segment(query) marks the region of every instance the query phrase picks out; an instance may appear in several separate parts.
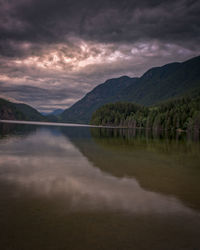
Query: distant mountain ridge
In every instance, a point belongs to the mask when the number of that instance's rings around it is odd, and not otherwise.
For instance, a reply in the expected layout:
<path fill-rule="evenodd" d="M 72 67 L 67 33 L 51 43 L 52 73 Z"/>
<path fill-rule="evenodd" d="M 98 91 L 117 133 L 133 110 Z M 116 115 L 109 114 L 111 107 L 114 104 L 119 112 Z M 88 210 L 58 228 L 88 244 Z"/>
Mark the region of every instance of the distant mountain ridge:
<path fill-rule="evenodd" d="M 123 76 L 118 78 L 110 79 L 97 86 L 80 100 L 70 107 L 62 112 L 62 110 L 56 110 L 52 113 L 46 116 L 44 116 L 35 109 L 28 105 L 20 103 L 14 103 L 0 98 L 0 119 L 39 121 L 46 121 L 78 123 L 89 123 L 94 112 L 100 107 L 108 103 L 123 102 L 129 102 L 149 106 L 164 102 L 168 100 L 186 95 L 195 93 L 200 90 L 200 56 L 196 57 L 181 63 L 178 62 L 167 64 L 161 67 L 155 67 L 150 69 L 139 78 L 132 78 L 127 76 Z"/>
<path fill-rule="evenodd" d="M 51 112 L 41 112 L 42 115 L 46 116 L 55 115 L 56 116 L 61 114 L 62 112 L 63 114 L 64 109 L 56 109 Z"/>
<path fill-rule="evenodd" d="M 176 62 L 164 65 L 165 66 L 151 68 L 139 78 L 131 78 L 127 76 L 108 80 L 104 83 L 99 85 L 72 106 L 64 111 L 60 116 L 60 118 L 63 122 L 84 123 L 89 123 L 93 112 L 97 110 L 101 106 L 108 103 L 118 102 L 117 101 L 138 103 L 139 104 L 148 106 L 156 104 L 173 98 L 178 97 L 196 90 L 200 89 L 200 56 L 196 57 L 181 63 Z"/>
<path fill-rule="evenodd" d="M 182 63 L 173 63 L 165 65 L 161 67 L 152 68 L 145 73 L 139 80 L 139 84 L 136 86 L 131 86 L 121 95 L 128 101 L 134 101 L 137 103 L 144 105 L 151 105 L 159 103 L 159 102 L 168 100 L 168 99 L 180 96 L 195 89 L 200 87 L 200 56 L 186 61 Z"/>
<path fill-rule="evenodd" d="M 54 115 L 61 115 L 59 114 L 63 113 L 64 109 L 57 109 L 53 111 L 49 114 Z"/>

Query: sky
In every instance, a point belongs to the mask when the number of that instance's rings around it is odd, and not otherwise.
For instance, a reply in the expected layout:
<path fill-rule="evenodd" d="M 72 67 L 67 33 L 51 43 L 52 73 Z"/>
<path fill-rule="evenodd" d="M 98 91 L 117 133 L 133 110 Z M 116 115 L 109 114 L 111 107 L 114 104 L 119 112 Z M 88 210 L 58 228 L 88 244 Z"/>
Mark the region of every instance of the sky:
<path fill-rule="evenodd" d="M 68 108 L 96 86 L 108 79 L 125 75 L 132 77 L 138 77 L 151 67 L 159 66 L 176 61 L 180 62 L 199 55 L 200 49 L 200 1 L 194 0 L 114 0 L 0 0 L 0 96 L 15 101 L 26 103 L 43 112 L 49 112 L 58 108 Z"/>

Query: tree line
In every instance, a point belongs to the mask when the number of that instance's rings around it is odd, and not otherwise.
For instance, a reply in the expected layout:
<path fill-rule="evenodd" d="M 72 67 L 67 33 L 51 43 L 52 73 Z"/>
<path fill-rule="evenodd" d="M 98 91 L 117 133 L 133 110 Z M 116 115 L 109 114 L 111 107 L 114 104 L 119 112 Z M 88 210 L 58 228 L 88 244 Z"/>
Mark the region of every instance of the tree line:
<path fill-rule="evenodd" d="M 125 127 L 130 128 L 147 128 L 161 130 L 169 130 L 173 129 L 188 130 L 194 130 L 199 131 L 200 127 L 200 92 L 193 97 L 189 96 L 169 101 L 155 106 L 149 107 L 141 106 L 136 104 L 119 102 L 111 104 L 107 104 L 101 107 L 93 113 L 91 120 L 91 124 L 99 125 Z"/>

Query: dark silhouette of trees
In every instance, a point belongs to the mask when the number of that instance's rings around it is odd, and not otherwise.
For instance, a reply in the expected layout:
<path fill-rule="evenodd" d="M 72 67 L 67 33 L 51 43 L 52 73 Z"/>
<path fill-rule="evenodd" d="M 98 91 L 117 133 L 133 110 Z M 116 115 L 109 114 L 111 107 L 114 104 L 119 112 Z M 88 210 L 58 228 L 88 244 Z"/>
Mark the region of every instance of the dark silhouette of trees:
<path fill-rule="evenodd" d="M 193 130 L 199 133 L 200 127 L 200 92 L 191 97 L 189 96 L 173 100 L 154 106 L 150 107 L 146 107 L 138 105 L 131 103 L 125 103 L 119 102 L 112 104 L 107 104 L 101 107 L 92 115 L 91 124 L 100 125 L 118 126 L 122 127 L 133 128 L 149 128 L 157 130 L 169 130 L 173 129 L 188 130 Z"/>

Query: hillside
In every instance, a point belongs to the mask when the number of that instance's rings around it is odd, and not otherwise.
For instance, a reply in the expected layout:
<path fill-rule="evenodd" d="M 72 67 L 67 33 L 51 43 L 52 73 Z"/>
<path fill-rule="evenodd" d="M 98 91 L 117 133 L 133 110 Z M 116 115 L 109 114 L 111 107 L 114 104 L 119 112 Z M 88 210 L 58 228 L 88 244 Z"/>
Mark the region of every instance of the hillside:
<path fill-rule="evenodd" d="M 18 120 L 37 121 L 45 121 L 45 117 L 40 114 L 37 110 L 28 105 L 20 103 L 13 103 L 4 99 L 0 99 L 0 119 L 5 120 Z"/>
<path fill-rule="evenodd" d="M 132 101 L 144 105 L 153 105 L 160 102 L 179 96 L 183 95 L 195 89 L 200 88 L 200 56 L 189 60 L 182 63 L 173 63 L 165 65 L 161 67 L 152 68 L 145 73 L 139 80 L 138 84 L 135 86 L 131 86 L 127 88 L 122 94 L 122 99 L 128 101 Z"/>
<path fill-rule="evenodd" d="M 91 118 L 92 113 L 100 107 L 106 103 L 112 102 L 120 100 L 121 92 L 131 85 L 135 85 L 136 81 L 137 83 L 137 78 L 130 78 L 126 76 L 124 76 L 119 78 L 107 80 L 105 83 L 101 84 L 96 87 L 83 98 L 76 103 L 71 107 L 70 108 L 65 110 L 61 115 L 61 117 L 62 121 L 67 122 L 84 123 L 88 123 Z"/>
<path fill-rule="evenodd" d="M 5 120 L 23 120 L 25 119 L 25 115 L 20 111 L 18 110 L 14 104 L 15 103 L 12 103 L 6 100 L 0 98 L 0 119 Z"/>
<path fill-rule="evenodd" d="M 149 70 L 140 78 L 131 78 L 126 76 L 114 79 L 108 80 L 104 83 L 99 85 L 90 92 L 84 97 L 68 109 L 65 110 L 61 115 L 61 120 L 65 122 L 85 123 L 89 123 L 93 112 L 103 105 L 109 103 L 120 101 L 131 102 L 149 106 L 172 98 L 181 96 L 185 94 L 200 88 L 200 56 L 191 59 L 182 63 L 173 63 L 165 65 L 161 67 L 156 67 Z"/>

